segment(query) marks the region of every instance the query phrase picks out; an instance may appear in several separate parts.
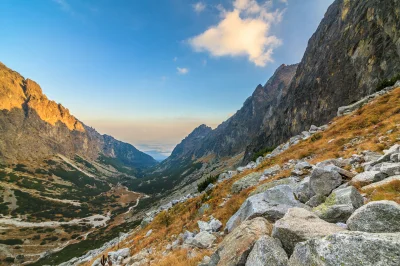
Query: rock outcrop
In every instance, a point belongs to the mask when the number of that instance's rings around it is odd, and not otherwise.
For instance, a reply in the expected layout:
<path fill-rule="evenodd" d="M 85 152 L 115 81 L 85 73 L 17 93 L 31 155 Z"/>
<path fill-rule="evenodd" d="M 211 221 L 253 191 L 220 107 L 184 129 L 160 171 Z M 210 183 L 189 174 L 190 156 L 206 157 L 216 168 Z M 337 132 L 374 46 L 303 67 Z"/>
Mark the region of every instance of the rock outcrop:
<path fill-rule="evenodd" d="M 39 161 L 57 154 L 73 157 L 77 154 L 91 160 L 97 160 L 101 155 L 111 158 L 128 167 L 136 169 L 144 169 L 158 164 L 151 156 L 141 152 L 131 145 L 117 140 L 109 136 L 100 134 L 93 129 L 85 125 L 76 118 L 70 114 L 69 110 L 46 97 L 37 83 L 24 77 L 0 63 L 0 133 L 1 137 L 0 146 L 0 162 L 7 163 L 17 163 L 23 161 Z"/>
<path fill-rule="evenodd" d="M 297 69 L 295 77 L 287 90 L 286 96 L 282 97 L 280 103 L 273 111 L 271 118 L 262 129 L 260 134 L 247 148 L 244 161 L 249 162 L 255 153 L 264 147 L 272 147 L 309 128 L 312 124 L 323 125 L 336 116 L 339 107 L 353 103 L 366 96 L 375 92 L 381 82 L 386 79 L 390 79 L 400 73 L 400 33 L 400 21 L 398 17 L 399 2 L 395 0 L 358 1 L 346 0 L 335 0 L 327 11 L 317 30 L 309 41 L 306 51 Z"/>

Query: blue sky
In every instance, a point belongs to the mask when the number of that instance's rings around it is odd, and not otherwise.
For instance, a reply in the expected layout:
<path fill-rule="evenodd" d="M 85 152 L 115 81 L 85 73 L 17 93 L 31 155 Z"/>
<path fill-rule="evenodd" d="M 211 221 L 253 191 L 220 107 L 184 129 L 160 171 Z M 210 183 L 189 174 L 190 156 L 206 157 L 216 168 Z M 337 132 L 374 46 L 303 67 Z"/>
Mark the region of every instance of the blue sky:
<path fill-rule="evenodd" d="M 47 96 L 69 108 L 73 115 L 102 132 L 131 143 L 146 151 L 155 151 L 168 154 L 177 143 L 199 124 L 204 123 L 214 127 L 238 110 L 259 83 L 264 84 L 281 63 L 290 64 L 299 62 L 305 50 L 308 40 L 316 29 L 326 10 L 333 0 L 276 0 L 272 1 L 240 0 L 200 1 L 178 0 L 32 0 L 1 0 L 0 5 L 0 60 L 11 68 L 38 82 Z"/>

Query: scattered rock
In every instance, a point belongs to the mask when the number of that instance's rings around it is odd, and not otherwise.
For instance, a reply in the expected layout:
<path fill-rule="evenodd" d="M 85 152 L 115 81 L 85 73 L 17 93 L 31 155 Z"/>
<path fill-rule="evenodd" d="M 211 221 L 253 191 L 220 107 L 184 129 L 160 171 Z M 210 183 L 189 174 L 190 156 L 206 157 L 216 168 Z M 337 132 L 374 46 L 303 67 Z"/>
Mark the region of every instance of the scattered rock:
<path fill-rule="evenodd" d="M 270 221 L 275 221 L 283 217 L 289 208 L 296 207 L 304 207 L 308 208 L 307 206 L 301 203 L 294 198 L 293 190 L 290 186 L 286 185 L 280 185 L 273 188 L 269 189 L 263 193 L 257 194 L 246 199 L 239 209 L 228 221 L 226 225 L 225 231 L 230 232 L 238 226 L 241 222 L 257 217 L 264 217 Z"/>
<path fill-rule="evenodd" d="M 146 233 L 145 237 L 149 237 L 152 233 L 153 230 L 151 229 Z"/>
<path fill-rule="evenodd" d="M 381 176 L 379 171 L 366 171 L 359 174 L 352 178 L 351 183 L 356 184 L 366 185 L 371 183 L 381 181 Z"/>
<path fill-rule="evenodd" d="M 287 255 L 281 246 L 278 240 L 266 235 L 259 238 L 255 244 L 248 257 L 245 266 L 263 266 L 267 265 L 282 266 L 287 266 L 288 262 L 288 257 Z"/>
<path fill-rule="evenodd" d="M 310 184 L 310 176 L 306 176 L 298 185 L 294 191 L 295 195 L 300 202 L 304 203 L 310 200 L 311 197 L 315 195 L 315 192 L 311 189 Z"/>
<path fill-rule="evenodd" d="M 293 208 L 288 210 L 284 217 L 275 223 L 273 229 L 272 236 L 280 240 L 286 252 L 290 255 L 293 251 L 296 244 L 300 242 L 315 238 L 321 238 L 328 235 L 339 232 L 344 230 L 344 229 L 334 224 L 326 222 L 313 213 L 304 209 L 300 208 Z"/>
<path fill-rule="evenodd" d="M 275 165 L 271 167 L 265 170 L 264 170 L 263 174 L 266 176 L 270 176 L 278 173 L 281 169 L 282 168 L 278 165 Z"/>
<path fill-rule="evenodd" d="M 332 190 L 338 187 L 342 182 L 342 177 L 338 172 L 331 170 L 323 169 L 325 168 L 316 167 L 313 171 L 311 176 L 310 179 L 310 188 L 317 194 L 324 195 L 326 196 L 330 194 Z"/>
<path fill-rule="evenodd" d="M 329 196 L 324 203 L 320 205 L 312 210 L 322 219 L 326 221 L 335 223 L 340 222 L 346 222 L 352 213 L 363 205 L 363 198 L 356 188 L 352 186 L 349 187 L 336 189 Z"/>
<path fill-rule="evenodd" d="M 211 260 L 208 266 L 224 266 L 245 265 L 248 256 L 256 241 L 263 235 L 271 235 L 272 226 L 266 219 L 259 217 L 254 219 L 244 222 L 238 226 L 238 227 L 225 237 L 223 241 L 219 244 L 215 253 L 211 256 Z"/>
<path fill-rule="evenodd" d="M 396 266 L 400 265 L 400 233 L 393 233 L 377 234 L 361 232 L 340 232 L 321 239 L 313 239 L 297 244 L 293 253 L 289 261 L 289 266 L 320 265 L 345 265 L 382 266 Z"/>
<path fill-rule="evenodd" d="M 261 178 L 261 173 L 255 172 L 257 173 L 252 173 L 248 175 L 247 175 L 234 183 L 232 186 L 231 191 L 233 194 L 237 194 L 241 192 L 243 190 L 250 187 L 256 185 L 259 181 L 260 176 Z"/>
<path fill-rule="evenodd" d="M 288 185 L 293 188 L 294 188 L 298 185 L 297 178 L 291 177 L 287 177 L 289 178 L 285 178 L 268 182 L 258 186 L 257 187 L 250 195 L 252 195 L 250 196 L 264 192 L 269 189 L 275 187 L 279 185 Z"/>
<path fill-rule="evenodd" d="M 210 248 L 216 239 L 216 237 L 210 233 L 206 231 L 201 231 L 203 232 L 198 233 L 195 237 L 191 238 L 189 242 L 187 244 L 203 249 Z"/>
<path fill-rule="evenodd" d="M 121 249 L 113 252 L 108 252 L 108 255 L 111 257 L 112 261 L 116 262 L 118 259 L 118 257 L 126 258 L 129 257 L 130 253 L 130 249 L 128 248 L 123 248 L 125 249 Z"/>
<path fill-rule="evenodd" d="M 367 204 L 355 211 L 347 221 L 348 228 L 353 231 L 361 231 L 374 233 L 389 232 L 400 232 L 400 205 L 393 201 L 382 200 L 384 201 L 379 201 L 371 202 Z"/>
<path fill-rule="evenodd" d="M 373 183 L 369 185 L 362 187 L 361 191 L 365 192 L 366 191 L 376 189 L 380 187 L 385 186 L 390 183 L 397 180 L 400 180 L 400 175 L 396 175 L 385 179 L 381 181 Z"/>
<path fill-rule="evenodd" d="M 313 208 L 324 203 L 327 197 L 323 195 L 314 195 L 314 196 L 309 199 L 311 200 L 308 200 L 305 204 L 308 206 Z"/>

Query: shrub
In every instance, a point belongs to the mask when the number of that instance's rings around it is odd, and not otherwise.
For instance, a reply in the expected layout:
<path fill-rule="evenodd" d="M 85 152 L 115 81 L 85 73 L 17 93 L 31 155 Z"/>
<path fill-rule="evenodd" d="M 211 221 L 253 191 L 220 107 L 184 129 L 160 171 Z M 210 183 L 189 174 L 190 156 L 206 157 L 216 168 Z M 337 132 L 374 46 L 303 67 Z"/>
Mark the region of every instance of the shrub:
<path fill-rule="evenodd" d="M 387 87 L 392 86 L 399 80 L 400 80 L 400 74 L 399 74 L 395 76 L 390 79 L 386 79 L 380 82 L 377 87 L 377 91 L 383 90 L 383 89 Z"/>
<path fill-rule="evenodd" d="M 264 148 L 255 153 L 252 159 L 252 161 L 258 160 L 256 159 L 261 156 L 265 156 L 267 154 L 271 152 L 276 148 L 274 147 L 268 147 Z"/>
<path fill-rule="evenodd" d="M 198 191 L 201 192 L 205 190 L 209 184 L 214 183 L 217 181 L 218 177 L 219 176 L 211 176 L 207 177 L 204 181 L 200 182 L 197 186 L 198 187 Z"/>
<path fill-rule="evenodd" d="M 317 141 L 318 140 L 322 139 L 323 135 L 322 133 L 315 133 L 315 134 L 311 136 L 310 141 L 313 142 Z"/>
<path fill-rule="evenodd" d="M 172 219 L 168 212 L 166 211 L 161 212 L 158 216 L 158 219 L 159 223 L 167 227 L 171 224 L 172 220 Z"/>
<path fill-rule="evenodd" d="M 3 240 L 0 240 L 0 244 L 11 245 L 19 245 L 23 244 L 23 241 L 20 239 L 7 239 Z"/>

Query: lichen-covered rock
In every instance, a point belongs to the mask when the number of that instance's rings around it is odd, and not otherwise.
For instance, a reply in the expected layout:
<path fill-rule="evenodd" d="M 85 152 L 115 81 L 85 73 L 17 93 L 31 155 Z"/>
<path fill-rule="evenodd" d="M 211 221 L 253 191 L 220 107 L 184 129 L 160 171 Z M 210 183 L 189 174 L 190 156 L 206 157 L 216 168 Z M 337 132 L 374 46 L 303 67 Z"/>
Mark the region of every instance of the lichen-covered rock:
<path fill-rule="evenodd" d="M 244 222 L 224 238 L 224 240 L 219 244 L 215 253 L 211 256 L 211 260 L 208 266 L 234 266 L 245 265 L 248 256 L 256 241 L 263 235 L 271 235 L 272 226 L 266 219 L 259 217 L 254 219 Z"/>
<path fill-rule="evenodd" d="M 351 232 L 341 232 L 319 239 L 314 239 L 303 242 L 297 244 L 293 253 L 289 261 L 289 266 L 319 265 L 318 266 L 328 265 L 337 266 L 335 265 L 352 266 L 358 265 L 369 266 L 396 266 L 400 265 L 400 233 L 379 233 Z"/>
<path fill-rule="evenodd" d="M 281 170 L 281 167 L 279 165 L 275 165 L 271 167 L 265 170 L 264 170 L 263 174 L 267 176 L 273 175 L 277 173 Z"/>
<path fill-rule="evenodd" d="M 318 216 L 311 212 L 301 208 L 293 208 L 288 210 L 284 217 L 275 223 L 273 229 L 272 236 L 280 240 L 285 250 L 289 255 L 292 253 L 295 246 L 298 242 L 300 242 L 315 238 L 321 238 L 328 235 L 339 232 L 344 230 L 343 228 L 334 224 L 329 223 L 317 217 Z"/>
<path fill-rule="evenodd" d="M 400 232 L 400 205 L 393 201 L 382 200 L 384 201 L 379 201 L 371 202 L 365 205 L 354 212 L 350 217 L 347 222 L 348 228 L 353 231 L 361 231 L 374 233 L 387 232 Z"/>
<path fill-rule="evenodd" d="M 255 217 L 264 217 L 270 221 L 275 221 L 283 217 L 287 211 L 289 209 L 293 207 L 300 207 L 309 208 L 303 204 L 296 200 L 293 193 L 293 189 L 287 185 L 280 185 L 267 190 L 263 193 L 258 194 L 250 197 L 242 204 L 240 208 L 228 221 L 226 225 L 225 231 L 230 232 L 240 224 L 244 221 L 251 219 Z"/>
<path fill-rule="evenodd" d="M 363 198 L 359 192 L 352 186 L 348 186 L 350 187 L 336 189 L 331 193 L 324 203 L 314 208 L 313 211 L 322 219 L 326 221 L 334 223 L 341 222 L 346 222 L 352 213 L 363 205 Z"/>
<path fill-rule="evenodd" d="M 310 207 L 316 207 L 324 203 L 325 202 L 327 197 L 323 195 L 315 195 L 309 199 L 305 204 Z"/>
<path fill-rule="evenodd" d="M 288 257 L 278 241 L 270 236 L 264 235 L 259 238 L 255 244 L 248 257 L 245 266 L 263 266 L 267 265 L 282 266 L 287 266 L 288 262 Z"/>
<path fill-rule="evenodd" d="M 259 181 L 260 176 L 263 174 L 256 172 L 248 175 L 235 182 L 232 186 L 231 191 L 234 194 L 240 193 L 243 190 L 250 187 L 256 185 Z"/>
<path fill-rule="evenodd" d="M 310 188 L 317 194 L 324 195 L 326 196 L 330 194 L 332 190 L 333 190 L 342 184 L 342 177 L 337 171 L 324 169 L 325 168 L 316 167 L 313 171 L 310 178 Z"/>

